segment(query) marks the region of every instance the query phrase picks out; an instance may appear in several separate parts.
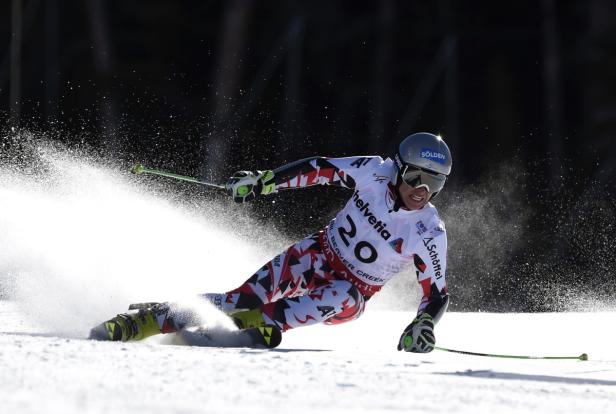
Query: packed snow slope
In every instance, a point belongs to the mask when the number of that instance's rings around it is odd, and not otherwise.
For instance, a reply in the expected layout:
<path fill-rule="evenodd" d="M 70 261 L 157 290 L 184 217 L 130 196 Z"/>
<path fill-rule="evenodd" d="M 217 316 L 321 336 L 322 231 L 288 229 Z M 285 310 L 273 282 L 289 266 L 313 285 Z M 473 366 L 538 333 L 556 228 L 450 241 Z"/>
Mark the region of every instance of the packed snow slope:
<path fill-rule="evenodd" d="M 584 313 L 522 314 L 447 313 L 435 331 L 439 346 L 478 352 L 546 356 L 576 356 L 587 352 L 591 360 L 516 360 L 468 356 L 437 351 L 424 355 L 397 352 L 395 347 L 402 329 L 411 321 L 420 293 L 408 289 L 415 276 L 409 271 L 393 281 L 368 304 L 366 313 L 358 321 L 338 326 L 312 326 L 287 332 L 277 350 L 223 349 L 171 345 L 172 336 L 154 338 L 141 343 L 96 342 L 85 339 L 91 327 L 125 310 L 129 303 L 168 300 L 192 303 L 197 293 L 223 291 L 237 286 L 274 254 L 292 242 L 271 228 L 259 228 L 251 217 L 250 205 L 242 206 L 198 192 L 187 200 L 163 185 L 178 186 L 176 182 L 129 174 L 130 165 L 108 165 L 79 153 L 24 138 L 24 151 L 14 155 L 2 153 L 0 169 L 0 408 L 0 413 L 131 413 L 140 412 L 188 413 L 367 412 L 484 413 L 532 412 L 553 413 L 616 413 L 616 370 L 614 314 L 607 309 Z M 229 320 L 209 306 L 200 307 L 205 326 L 229 330 Z"/>
<path fill-rule="evenodd" d="M 467 356 L 436 351 L 424 355 L 396 352 L 395 346 L 398 335 L 410 318 L 407 312 L 368 311 L 361 319 L 345 325 L 308 327 L 287 332 L 279 349 L 267 350 L 207 348 L 166 345 L 152 339 L 142 343 L 111 343 L 47 334 L 30 326 L 14 303 L 0 302 L 0 317 L 4 324 L 0 337 L 0 413 L 125 413 L 146 412 L 183 413 L 315 413 L 411 412 L 432 413 L 616 413 L 616 360 L 614 356 L 613 313 L 565 314 L 480 314 L 449 313 L 439 324 L 436 332 L 439 345 L 477 351 L 537 355 L 578 355 L 583 351 L 589 354 L 590 361 L 514 360 Z"/>

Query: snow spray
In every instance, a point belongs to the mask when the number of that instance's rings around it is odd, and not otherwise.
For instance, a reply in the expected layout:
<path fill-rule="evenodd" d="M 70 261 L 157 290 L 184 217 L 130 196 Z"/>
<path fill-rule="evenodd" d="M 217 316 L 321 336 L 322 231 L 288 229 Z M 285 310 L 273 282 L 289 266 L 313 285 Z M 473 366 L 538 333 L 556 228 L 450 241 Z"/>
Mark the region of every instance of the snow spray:
<path fill-rule="evenodd" d="M 201 192 L 186 200 L 151 181 L 130 174 L 130 166 L 112 165 L 81 152 L 64 148 L 22 133 L 19 154 L 3 153 L 0 176 L 0 298 L 13 300 L 31 324 L 46 332 L 60 335 L 84 337 L 93 325 L 125 311 L 130 303 L 156 301 L 183 301 L 205 292 L 220 292 L 236 287 L 257 269 L 274 253 L 286 245 L 284 238 L 271 232 L 250 240 L 238 228 L 250 228 L 253 232 L 261 233 L 250 220 L 248 211 L 230 207 L 225 201 L 209 201 Z M 211 310 L 210 319 L 219 313 Z"/>
<path fill-rule="evenodd" d="M 616 299 L 613 278 L 616 261 L 614 234 L 616 203 L 610 192 L 587 177 L 577 177 L 582 190 L 572 191 L 573 181 L 550 182 L 549 177 L 530 172 L 523 162 L 513 159 L 500 163 L 484 177 L 471 184 L 459 185 L 451 183 L 435 202 L 446 225 L 448 236 L 448 265 L 447 278 L 452 300 L 451 310 L 517 312 L 540 311 L 610 311 L 616 308 Z"/>

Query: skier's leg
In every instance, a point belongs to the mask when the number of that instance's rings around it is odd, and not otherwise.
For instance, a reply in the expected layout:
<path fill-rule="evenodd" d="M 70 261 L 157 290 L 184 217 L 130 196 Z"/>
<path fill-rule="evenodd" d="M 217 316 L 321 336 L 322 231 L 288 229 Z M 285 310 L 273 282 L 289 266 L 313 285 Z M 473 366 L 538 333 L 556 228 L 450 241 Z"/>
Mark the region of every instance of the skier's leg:
<path fill-rule="evenodd" d="M 308 237 L 293 245 L 266 264 L 238 288 L 223 294 L 204 294 L 203 297 L 225 312 L 230 313 L 247 310 L 257 310 L 257 312 L 238 315 L 237 325 L 242 328 L 262 326 L 266 324 L 259 310 L 263 304 L 270 303 L 282 298 L 304 294 L 328 282 L 321 267 L 323 258 L 317 235 Z M 198 324 L 198 318 L 188 309 L 182 309 L 175 304 L 165 303 L 154 306 L 145 306 L 136 313 L 122 314 L 94 328 L 90 336 L 98 339 L 127 340 L 141 339 L 155 334 L 174 332 L 184 327 Z"/>
<path fill-rule="evenodd" d="M 323 271 L 320 267 L 322 263 L 322 253 L 317 234 L 308 237 L 291 246 L 263 266 L 239 287 L 228 292 L 220 294 L 214 293 L 208 293 L 201 295 L 224 312 L 231 313 L 241 310 L 257 309 L 265 304 L 274 302 L 282 298 L 297 296 L 307 293 L 324 282 L 321 278 Z"/>
<path fill-rule="evenodd" d="M 305 295 L 281 299 L 273 303 L 266 304 L 261 307 L 265 323 L 274 325 L 283 331 L 301 326 L 305 326 L 321 322 L 328 324 L 337 324 L 346 322 L 356 319 L 363 313 L 365 306 L 365 300 L 356 287 L 346 280 L 331 280 L 328 284 L 316 289 Z"/>
<path fill-rule="evenodd" d="M 140 340 L 156 334 L 176 332 L 188 324 L 196 324 L 196 318 L 189 309 L 182 309 L 172 304 L 166 303 L 143 303 L 129 306 L 129 311 L 137 311 L 120 314 L 113 318 L 93 328 L 90 333 L 90 339 L 119 341 Z"/>

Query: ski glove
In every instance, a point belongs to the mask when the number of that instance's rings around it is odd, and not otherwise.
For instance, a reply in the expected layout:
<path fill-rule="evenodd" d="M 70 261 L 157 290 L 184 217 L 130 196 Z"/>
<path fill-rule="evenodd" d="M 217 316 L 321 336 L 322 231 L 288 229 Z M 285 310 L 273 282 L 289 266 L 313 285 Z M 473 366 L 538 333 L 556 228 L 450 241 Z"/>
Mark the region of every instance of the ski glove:
<path fill-rule="evenodd" d="M 225 187 L 228 194 L 233 197 L 233 200 L 238 203 L 242 203 L 250 201 L 259 196 L 269 194 L 275 191 L 274 173 L 270 170 L 264 171 L 239 171 L 234 173 L 227 182 Z"/>
<path fill-rule="evenodd" d="M 435 344 L 434 327 L 434 322 L 432 317 L 426 313 L 422 313 L 415 318 L 410 325 L 407 326 L 400 338 L 397 349 L 407 351 L 405 352 L 426 353 L 431 352 L 434 348 Z"/>

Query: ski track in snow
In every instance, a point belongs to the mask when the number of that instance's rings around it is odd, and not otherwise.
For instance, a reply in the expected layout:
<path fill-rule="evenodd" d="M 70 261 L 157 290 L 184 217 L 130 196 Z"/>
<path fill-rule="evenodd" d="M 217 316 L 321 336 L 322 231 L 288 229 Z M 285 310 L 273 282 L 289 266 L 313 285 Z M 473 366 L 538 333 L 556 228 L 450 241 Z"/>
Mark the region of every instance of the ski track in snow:
<path fill-rule="evenodd" d="M 587 351 L 590 361 L 513 360 L 460 355 L 436 351 L 424 355 L 396 352 L 395 346 L 398 335 L 411 318 L 407 312 L 368 311 L 359 321 L 337 326 L 313 326 L 286 332 L 279 350 L 206 348 L 166 345 L 156 338 L 140 343 L 112 343 L 60 337 L 33 329 L 11 302 L 0 302 L 0 316 L 4 322 L 0 340 L 0 413 L 132 413 L 136 412 L 201 413 L 354 412 L 505 413 L 616 413 L 616 359 L 613 354 L 614 337 L 601 336 L 614 321 L 614 313 L 509 314 L 448 313 L 438 325 L 436 332 L 438 345 L 481 352 L 544 355 L 577 355 Z"/>

